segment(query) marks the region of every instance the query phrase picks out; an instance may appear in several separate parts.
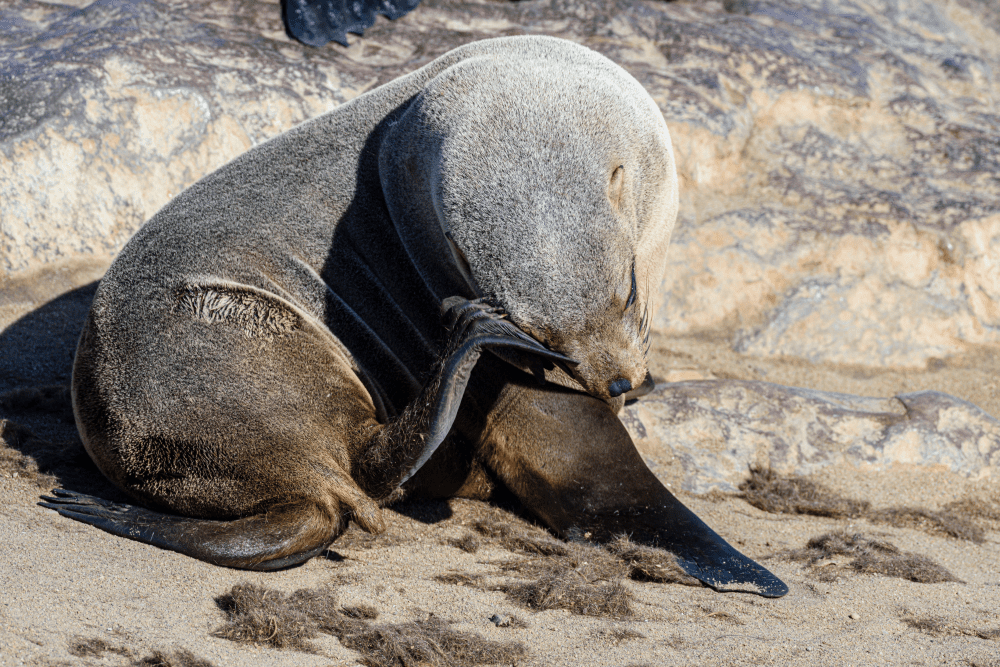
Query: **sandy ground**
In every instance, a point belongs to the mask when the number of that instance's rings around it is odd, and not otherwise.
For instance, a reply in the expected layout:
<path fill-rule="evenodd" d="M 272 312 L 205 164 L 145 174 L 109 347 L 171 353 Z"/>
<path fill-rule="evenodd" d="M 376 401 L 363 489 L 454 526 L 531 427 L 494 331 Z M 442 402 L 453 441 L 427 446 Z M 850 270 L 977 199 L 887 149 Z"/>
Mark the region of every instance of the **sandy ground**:
<path fill-rule="evenodd" d="M 48 483 L 114 496 L 87 460 L 57 394 L 47 403 L 0 403 L 0 417 L 33 430 L 36 440 L 20 432 L 18 447 L 3 449 L 0 485 L 0 665 L 353 665 L 364 658 L 323 632 L 310 640 L 312 652 L 236 642 L 213 635 L 227 619 L 216 599 L 243 581 L 283 592 L 328 587 L 342 606 L 368 605 L 378 612 L 377 625 L 432 619 L 446 620 L 452 629 L 500 642 L 519 642 L 526 650 L 506 663 L 526 665 L 1000 665 L 1000 536 L 991 523 L 982 543 L 852 519 L 764 512 L 738 497 L 680 496 L 694 511 L 744 553 L 761 561 L 790 585 L 785 598 L 770 600 L 746 594 L 718 594 L 706 588 L 626 580 L 633 614 L 617 618 L 578 615 L 565 610 L 534 611 L 521 606 L 497 585 L 456 585 L 434 579 L 447 574 L 484 575 L 487 582 L 511 581 L 502 564 L 532 557 L 514 553 L 487 538 L 474 554 L 448 543 L 470 533 L 489 507 L 467 501 L 404 503 L 389 513 L 390 529 L 375 540 L 351 533 L 325 556 L 284 572 L 261 574 L 224 569 L 103 533 L 35 505 Z M 732 354 L 722 336 L 654 341 L 653 372 L 666 379 L 701 377 L 754 379 L 864 395 L 889 396 L 902 391 L 938 389 L 971 401 L 998 416 L 995 361 L 987 351 L 936 363 L 926 372 L 874 372 L 862 368 L 818 367 L 789 360 L 760 360 Z M 21 387 L 59 385 L 68 380 L 69 357 L 100 265 L 66 267 L 0 287 L 0 394 Z M 996 494 L 997 482 L 972 484 L 948 473 L 875 473 L 831 468 L 820 481 L 836 492 L 883 507 L 902 504 L 936 509 L 959 497 Z M 849 557 L 835 555 L 810 566 L 781 557 L 781 552 L 803 548 L 809 539 L 835 530 L 861 534 L 930 558 L 962 581 L 928 584 L 851 570 Z M 35 475 L 20 454 L 32 454 L 56 479 Z M 528 627 L 498 627 L 489 619 L 515 615 Z M 532 530 L 513 515 L 501 515 L 518 530 Z M 658 459 L 670 453 L 648 451 L 651 467 L 659 471 Z"/>

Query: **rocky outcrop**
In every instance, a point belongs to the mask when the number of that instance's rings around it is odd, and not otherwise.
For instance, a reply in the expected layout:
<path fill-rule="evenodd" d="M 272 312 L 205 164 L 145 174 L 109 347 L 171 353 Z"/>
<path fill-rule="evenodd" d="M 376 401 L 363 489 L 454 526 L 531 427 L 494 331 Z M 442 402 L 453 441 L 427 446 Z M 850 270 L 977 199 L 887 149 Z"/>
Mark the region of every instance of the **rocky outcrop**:
<path fill-rule="evenodd" d="M 682 207 L 656 327 L 670 335 L 724 330 L 737 350 L 750 354 L 879 366 L 922 367 L 932 358 L 958 354 L 972 345 L 1000 343 L 1000 27 L 995 8 L 981 0 L 766 0 L 729 3 L 695 2 L 524 0 L 520 2 L 429 0 L 398 22 L 381 21 L 346 48 L 311 49 L 285 37 L 278 3 L 76 0 L 75 6 L 26 1 L 0 5 L 0 101 L 0 274 L 10 277 L 51 261 L 77 257 L 110 258 L 138 226 L 174 194 L 248 147 L 472 39 L 524 32 L 558 35 L 585 43 L 619 61 L 643 83 L 661 106 L 673 135 L 682 185 Z"/>
<path fill-rule="evenodd" d="M 653 394 L 624 409 L 622 419 L 639 448 L 676 462 L 682 487 L 688 492 L 735 491 L 750 465 L 771 469 L 783 475 L 813 475 L 830 466 L 846 463 L 858 468 L 876 471 L 918 469 L 950 472 L 970 480 L 990 479 L 1000 463 L 1000 422 L 970 403 L 938 392 L 924 391 L 883 399 L 781 386 L 763 382 L 730 380 L 726 381 L 689 381 L 660 385 Z"/>

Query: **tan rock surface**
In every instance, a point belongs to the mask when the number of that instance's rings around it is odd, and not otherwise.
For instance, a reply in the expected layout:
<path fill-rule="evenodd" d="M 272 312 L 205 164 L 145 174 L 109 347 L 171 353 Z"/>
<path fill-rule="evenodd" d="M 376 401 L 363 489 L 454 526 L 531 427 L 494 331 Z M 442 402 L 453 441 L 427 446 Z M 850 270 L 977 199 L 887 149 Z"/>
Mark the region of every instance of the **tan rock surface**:
<path fill-rule="evenodd" d="M 693 380 L 662 385 L 654 393 L 624 410 L 622 419 L 632 435 L 654 459 L 652 467 L 656 472 L 656 458 L 676 459 L 683 473 L 679 487 L 688 492 L 706 493 L 714 489 L 734 493 L 751 465 L 775 470 L 781 474 L 822 475 L 827 467 L 847 464 L 863 470 L 894 471 L 916 468 L 950 472 L 972 480 L 991 480 L 1000 463 L 1000 422 L 973 404 L 933 390 L 902 394 L 889 398 L 872 398 L 750 381 Z"/>
<path fill-rule="evenodd" d="M 8 112 L 0 123 L 0 273 L 11 275 L 66 256 L 110 257 L 139 225 L 180 189 L 252 145 L 469 40 L 527 31 L 578 40 L 613 57 L 641 81 L 661 105 L 673 135 L 682 185 L 682 207 L 656 327 L 673 335 L 725 329 L 737 351 L 758 356 L 792 355 L 814 361 L 922 368 L 931 359 L 967 352 L 971 345 L 1000 343 L 1000 180 L 1000 25 L 995 8 L 976 0 L 745 2 L 746 14 L 728 14 L 718 2 L 532 0 L 528 2 L 429 0 L 398 22 L 381 21 L 349 48 L 308 49 L 283 36 L 277 4 L 135 0 L 70 6 L 5 0 L 0 9 L 13 28 L 0 37 Z"/>
<path fill-rule="evenodd" d="M 244 580 L 285 591 L 334 584 L 343 603 L 374 605 L 387 623 L 436 616 L 490 639 L 522 641 L 529 665 L 995 664 L 1000 644 L 1000 540 L 995 520 L 981 545 L 885 524 L 762 512 L 738 498 L 691 494 L 736 487 L 750 462 L 802 475 L 879 508 L 899 504 L 939 509 L 960 498 L 996 501 L 1000 362 L 1000 268 L 1000 23 L 995 7 L 981 0 L 737 0 L 728 14 L 717 1 L 428 0 L 400 22 L 380 21 L 348 48 L 308 49 L 285 38 L 276 2 L 79 0 L 63 4 L 0 0 L 0 403 L 0 665 L 132 664 L 156 651 L 186 649 L 219 665 L 356 664 L 360 656 L 326 635 L 316 640 L 318 655 L 241 645 L 210 635 L 224 620 L 214 598 Z M 521 609 L 500 593 L 440 583 L 434 576 L 461 571 L 495 576 L 513 555 L 493 547 L 471 555 L 446 543 L 467 533 L 476 508 L 461 502 L 400 507 L 383 538 L 339 542 L 329 556 L 281 573 L 251 574 L 220 569 L 68 521 L 33 504 L 50 483 L 118 498 L 87 458 L 68 415 L 65 390 L 73 348 L 97 278 L 135 228 L 180 189 L 249 147 L 469 40 L 526 31 L 573 38 L 611 56 L 641 80 L 662 107 L 673 135 L 682 179 L 682 208 L 650 362 L 661 387 L 622 416 L 651 467 L 705 521 L 749 556 L 763 560 L 828 531 L 859 532 L 933 558 L 964 582 L 927 584 L 839 569 L 835 558 L 815 569 L 777 558 L 764 561 L 792 587 L 788 598 L 767 600 L 674 585 L 626 582 L 638 600 L 636 616 L 619 621 Z M 72 650 L 79 639 L 100 639 L 123 652 L 86 656 Z M 499 629 L 487 620 L 492 614 L 521 615 L 530 627 Z"/>

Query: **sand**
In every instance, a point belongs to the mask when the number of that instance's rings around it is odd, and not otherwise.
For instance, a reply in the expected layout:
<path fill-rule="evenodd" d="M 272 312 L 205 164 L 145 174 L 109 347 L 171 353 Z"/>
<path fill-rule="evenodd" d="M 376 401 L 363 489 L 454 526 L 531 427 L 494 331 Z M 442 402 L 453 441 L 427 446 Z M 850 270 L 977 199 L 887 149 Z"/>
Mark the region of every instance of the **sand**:
<path fill-rule="evenodd" d="M 791 587 L 787 597 L 770 600 L 747 594 L 719 594 L 707 588 L 623 579 L 631 616 L 584 616 L 562 609 L 539 611 L 522 606 L 502 589 L 537 582 L 523 567 L 543 557 L 514 553 L 474 528 L 485 515 L 541 540 L 544 533 L 514 514 L 464 500 L 404 502 L 388 513 L 388 532 L 374 539 L 353 529 L 324 556 L 287 571 L 263 574 L 224 569 L 104 533 L 35 505 L 51 483 L 116 498 L 85 456 L 57 389 L 46 400 L 0 405 L 0 416 L 31 430 L 36 440 L 17 430 L 19 447 L 5 449 L 0 479 L 0 665 L 355 665 L 366 659 L 327 632 L 318 631 L 297 648 L 276 648 L 265 641 L 242 643 L 218 636 L 228 617 L 218 599 L 245 582 L 287 595 L 301 589 L 322 590 L 339 608 L 370 607 L 378 616 L 365 627 L 418 623 L 418 628 L 444 628 L 507 644 L 507 665 L 1000 665 L 1000 535 L 997 523 L 978 518 L 986 533 L 981 543 L 859 519 L 764 512 L 735 495 L 679 497 L 722 536 L 780 576 Z M 657 377 L 758 379 L 831 391 L 877 396 L 933 388 L 964 398 L 998 416 L 995 360 L 986 352 L 940 362 L 927 371 L 886 371 L 745 357 L 731 352 L 724 331 L 711 336 L 654 339 L 652 368 Z M 0 287 L 0 395 L 18 387 L 65 385 L 74 338 L 101 266 L 67 266 Z M 832 491 L 879 508 L 906 505 L 936 510 L 962 497 L 992 498 L 997 482 L 970 482 L 946 472 L 876 472 L 829 467 L 818 481 Z M 925 583 L 852 569 L 853 556 L 832 554 L 811 564 L 781 555 L 805 547 L 810 539 L 832 532 L 861 535 L 931 559 L 960 581 Z M 644 453 L 669 484 L 670 467 L 656 462 L 670 457 L 665 448 Z M 481 544 L 473 554 L 452 543 L 471 533 Z M 33 472 L 24 452 L 40 458 L 41 473 Z M 511 654 L 510 642 L 524 646 Z"/>

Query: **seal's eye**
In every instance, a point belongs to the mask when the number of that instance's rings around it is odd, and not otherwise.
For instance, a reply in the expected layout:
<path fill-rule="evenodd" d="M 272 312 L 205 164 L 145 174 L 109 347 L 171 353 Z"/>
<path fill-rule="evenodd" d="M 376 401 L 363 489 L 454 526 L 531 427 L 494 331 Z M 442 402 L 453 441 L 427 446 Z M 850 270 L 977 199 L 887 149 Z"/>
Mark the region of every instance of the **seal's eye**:
<path fill-rule="evenodd" d="M 631 274 L 631 289 L 625 308 L 627 309 L 633 305 L 636 299 L 637 289 L 634 265 L 633 263 Z"/>

